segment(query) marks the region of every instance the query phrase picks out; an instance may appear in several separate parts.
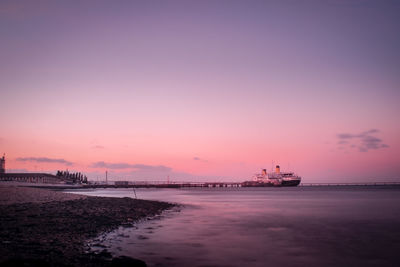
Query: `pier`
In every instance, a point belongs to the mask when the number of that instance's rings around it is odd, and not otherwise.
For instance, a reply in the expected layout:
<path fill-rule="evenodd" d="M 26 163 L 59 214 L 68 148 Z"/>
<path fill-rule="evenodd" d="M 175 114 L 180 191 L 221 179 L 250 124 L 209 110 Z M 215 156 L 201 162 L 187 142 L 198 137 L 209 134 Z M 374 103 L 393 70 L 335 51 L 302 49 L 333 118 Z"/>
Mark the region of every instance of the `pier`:
<path fill-rule="evenodd" d="M 249 186 L 242 182 L 175 182 L 153 181 L 117 181 L 113 184 L 107 183 L 93 183 L 81 186 L 84 188 L 230 188 L 253 187 L 263 187 L 261 186 Z M 400 186 L 400 182 L 366 182 L 364 183 L 302 183 L 297 187 L 328 187 L 361 186 Z M 285 186 L 273 186 L 276 187 L 287 187 Z M 271 187 L 270 185 L 265 187 Z"/>
<path fill-rule="evenodd" d="M 81 186 L 87 188 L 217 188 L 221 187 L 221 188 L 225 187 L 235 188 L 242 187 L 242 182 L 174 182 L 152 181 L 128 181 L 130 182 L 124 181 L 116 181 L 115 184 L 103 183 L 94 183 Z"/>
<path fill-rule="evenodd" d="M 317 186 L 400 186 L 400 182 L 366 182 L 362 183 L 300 183 L 299 187 L 300 186 L 308 187 Z"/>

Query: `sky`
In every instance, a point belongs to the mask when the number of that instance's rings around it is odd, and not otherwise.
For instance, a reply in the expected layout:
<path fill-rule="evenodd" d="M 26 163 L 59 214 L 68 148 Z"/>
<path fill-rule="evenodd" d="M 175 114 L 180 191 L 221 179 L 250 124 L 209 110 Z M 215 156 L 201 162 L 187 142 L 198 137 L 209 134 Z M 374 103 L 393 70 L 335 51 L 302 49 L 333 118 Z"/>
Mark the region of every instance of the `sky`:
<path fill-rule="evenodd" d="M 103 180 L 107 169 L 111 180 L 132 180 L 175 181 L 247 181 L 262 168 L 270 169 L 277 164 L 300 175 L 304 182 L 365 182 L 400 181 L 400 16 L 400 2 L 359 0 L 327 1 L 76 1 L 2 1 L 0 7 L 0 153 L 5 153 L 7 172 L 53 172 L 60 170 L 81 171 L 93 180 Z"/>

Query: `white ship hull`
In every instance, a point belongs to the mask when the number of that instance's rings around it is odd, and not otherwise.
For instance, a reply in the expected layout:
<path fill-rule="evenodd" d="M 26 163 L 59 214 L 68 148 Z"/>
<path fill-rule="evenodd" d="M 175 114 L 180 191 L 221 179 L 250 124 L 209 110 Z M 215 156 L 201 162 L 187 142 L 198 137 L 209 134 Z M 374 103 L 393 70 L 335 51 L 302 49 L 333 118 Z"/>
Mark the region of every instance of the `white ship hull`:
<path fill-rule="evenodd" d="M 243 186 L 261 187 L 270 186 L 298 186 L 301 182 L 301 177 L 296 175 L 292 172 L 280 172 L 280 167 L 276 165 L 276 170 L 275 172 L 267 173 L 266 169 L 263 169 L 261 174 L 258 174 L 254 176 L 253 181 L 247 181 L 243 183 Z"/>

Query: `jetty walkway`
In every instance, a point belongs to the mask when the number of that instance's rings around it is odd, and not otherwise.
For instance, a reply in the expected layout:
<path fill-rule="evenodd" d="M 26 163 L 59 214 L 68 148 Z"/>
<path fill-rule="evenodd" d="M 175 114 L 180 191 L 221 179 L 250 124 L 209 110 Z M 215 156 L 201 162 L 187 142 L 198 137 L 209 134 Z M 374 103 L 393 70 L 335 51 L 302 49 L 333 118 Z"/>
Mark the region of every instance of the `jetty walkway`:
<path fill-rule="evenodd" d="M 107 184 L 103 183 L 82 185 L 83 188 L 228 188 L 251 187 L 263 187 L 261 186 L 250 186 L 242 182 L 168 182 L 152 181 L 118 182 L 118 181 L 113 184 Z M 298 187 L 319 187 L 324 186 L 328 187 L 356 186 L 400 186 L 400 182 L 366 182 L 364 183 L 301 183 Z M 266 187 L 271 187 L 270 185 L 266 185 Z"/>

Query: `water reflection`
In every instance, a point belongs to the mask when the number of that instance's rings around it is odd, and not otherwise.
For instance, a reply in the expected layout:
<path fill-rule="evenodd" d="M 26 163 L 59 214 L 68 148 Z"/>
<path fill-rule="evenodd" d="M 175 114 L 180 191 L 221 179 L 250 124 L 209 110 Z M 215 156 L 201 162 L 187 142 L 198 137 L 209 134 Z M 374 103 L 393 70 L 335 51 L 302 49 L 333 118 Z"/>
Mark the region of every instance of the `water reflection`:
<path fill-rule="evenodd" d="M 393 188 L 299 188 L 292 188 L 168 189 L 135 189 L 139 198 L 175 202 L 185 204 L 183 208 L 164 213 L 161 220 L 155 219 L 140 223 L 136 228 L 121 228 L 108 235 L 104 243 L 115 255 L 126 255 L 142 259 L 150 266 L 342 266 L 394 266 L 396 253 L 400 248 L 400 231 L 397 226 L 400 221 L 400 190 Z M 122 197 L 126 196 L 133 197 L 132 189 L 108 189 L 84 192 L 89 195 Z"/>

